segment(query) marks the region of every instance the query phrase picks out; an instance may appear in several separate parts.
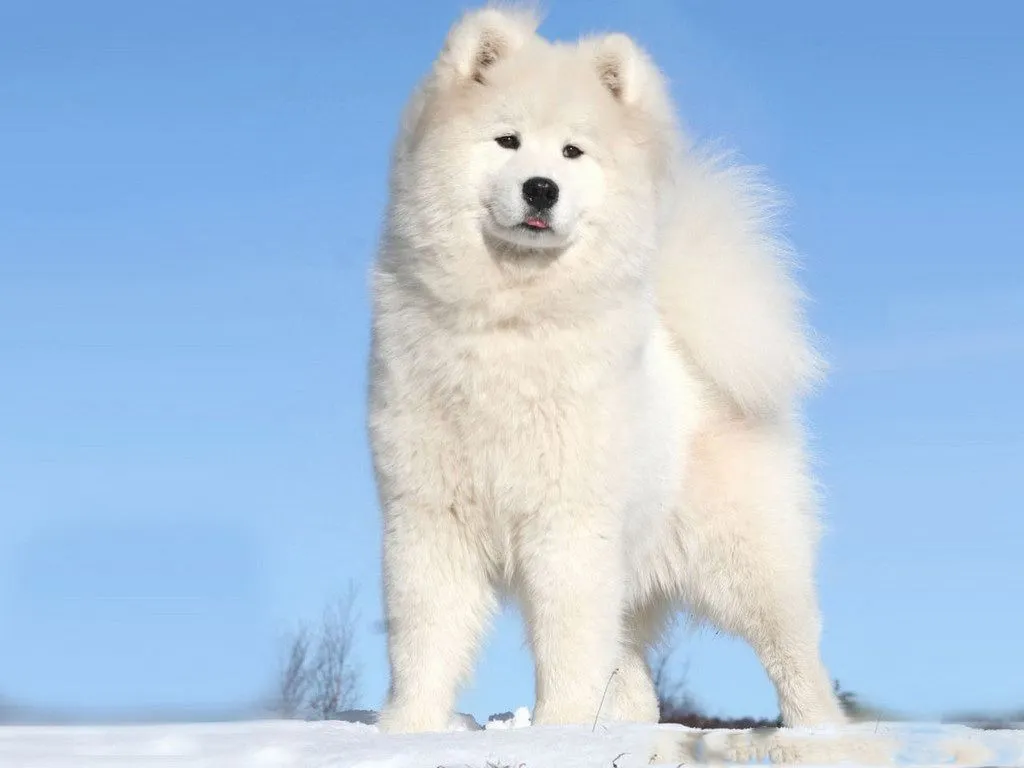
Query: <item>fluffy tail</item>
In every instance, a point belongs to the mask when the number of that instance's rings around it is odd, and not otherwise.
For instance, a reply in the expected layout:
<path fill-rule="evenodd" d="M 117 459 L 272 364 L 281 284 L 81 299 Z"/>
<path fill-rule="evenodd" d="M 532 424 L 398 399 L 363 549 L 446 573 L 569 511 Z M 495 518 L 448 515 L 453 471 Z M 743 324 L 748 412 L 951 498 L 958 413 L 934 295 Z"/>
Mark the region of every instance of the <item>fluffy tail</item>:
<path fill-rule="evenodd" d="M 764 416 L 793 410 L 799 397 L 824 375 L 824 363 L 815 350 L 802 312 L 803 294 L 791 275 L 794 260 L 792 250 L 775 232 L 772 219 L 779 206 L 776 197 L 751 168 L 729 164 L 723 157 L 690 156 L 684 161 L 678 182 L 677 208 L 672 212 L 657 278 L 658 301 L 663 321 L 690 359 L 716 387 L 745 414 Z"/>

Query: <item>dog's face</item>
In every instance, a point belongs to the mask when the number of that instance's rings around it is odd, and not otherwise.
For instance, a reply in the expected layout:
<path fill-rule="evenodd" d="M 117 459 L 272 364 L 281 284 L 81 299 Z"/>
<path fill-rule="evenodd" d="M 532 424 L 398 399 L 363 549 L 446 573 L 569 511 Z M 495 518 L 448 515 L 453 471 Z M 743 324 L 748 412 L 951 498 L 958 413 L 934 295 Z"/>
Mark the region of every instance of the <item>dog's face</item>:
<path fill-rule="evenodd" d="M 453 28 L 430 77 L 410 109 L 396 156 L 395 192 L 401 199 L 392 223 L 406 226 L 411 239 L 445 250 L 453 268 L 464 259 L 480 258 L 480 249 L 469 244 L 482 243 L 497 261 L 521 267 L 571 261 L 573 252 L 587 250 L 589 263 L 575 266 L 597 277 L 602 267 L 594 253 L 607 254 L 615 262 L 616 242 L 642 252 L 651 240 L 659 190 L 670 161 L 675 135 L 671 111 L 660 76 L 643 53 L 621 34 L 571 44 L 552 44 L 536 35 L 532 19 L 520 13 L 489 9 L 469 14 Z M 621 260 L 606 267 L 618 271 L 628 266 Z"/>
<path fill-rule="evenodd" d="M 491 238 L 523 250 L 562 249 L 586 236 L 588 228 L 594 225 L 621 179 L 615 160 L 633 154 L 621 128 L 622 118 L 610 93 L 600 85 L 596 71 L 586 65 L 575 48 L 553 46 L 536 37 L 518 51 L 496 61 L 478 78 L 461 113 L 442 140 L 455 141 L 465 154 L 465 162 L 458 172 L 466 189 L 473 191 L 482 230 Z"/>
<path fill-rule="evenodd" d="M 494 136 L 480 136 L 480 146 L 474 148 L 474 161 L 465 167 L 469 184 L 476 189 L 482 212 L 481 227 L 493 238 L 523 249 L 561 248 L 573 242 L 600 206 L 606 195 L 606 174 L 600 161 L 598 132 L 567 113 L 565 108 L 550 110 L 544 119 L 537 119 L 538 109 L 516 109 L 516 101 L 506 90 L 499 93 L 498 109 L 491 118 L 481 121 L 481 131 Z"/>

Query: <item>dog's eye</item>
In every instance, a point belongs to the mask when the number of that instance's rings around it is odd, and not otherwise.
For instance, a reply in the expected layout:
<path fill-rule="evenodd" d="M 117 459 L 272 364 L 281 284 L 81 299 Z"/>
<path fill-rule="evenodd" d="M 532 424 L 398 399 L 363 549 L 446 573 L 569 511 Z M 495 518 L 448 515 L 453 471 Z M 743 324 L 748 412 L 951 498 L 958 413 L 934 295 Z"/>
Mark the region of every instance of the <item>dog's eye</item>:
<path fill-rule="evenodd" d="M 571 159 L 575 159 L 583 155 L 584 153 L 577 145 L 568 144 L 563 147 L 562 153 L 565 158 Z"/>
<path fill-rule="evenodd" d="M 513 134 L 509 134 L 496 137 L 495 141 L 500 147 L 511 150 L 517 150 L 520 146 L 520 141 L 519 137 Z"/>

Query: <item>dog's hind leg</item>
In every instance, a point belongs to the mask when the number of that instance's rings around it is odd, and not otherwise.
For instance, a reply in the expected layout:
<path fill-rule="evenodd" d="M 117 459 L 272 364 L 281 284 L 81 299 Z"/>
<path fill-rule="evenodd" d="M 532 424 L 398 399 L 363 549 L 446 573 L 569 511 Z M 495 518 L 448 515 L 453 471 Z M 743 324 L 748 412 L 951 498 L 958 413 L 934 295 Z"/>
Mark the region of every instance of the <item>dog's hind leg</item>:
<path fill-rule="evenodd" d="M 815 515 L 813 487 L 805 469 L 802 444 L 790 425 L 753 423 L 741 420 L 724 423 L 703 433 L 695 442 L 688 503 L 680 520 L 680 584 L 682 595 L 697 616 L 745 640 L 753 647 L 777 691 L 781 714 L 786 725 L 810 725 L 841 722 L 845 719 L 820 656 L 820 621 L 813 574 L 818 525 Z"/>

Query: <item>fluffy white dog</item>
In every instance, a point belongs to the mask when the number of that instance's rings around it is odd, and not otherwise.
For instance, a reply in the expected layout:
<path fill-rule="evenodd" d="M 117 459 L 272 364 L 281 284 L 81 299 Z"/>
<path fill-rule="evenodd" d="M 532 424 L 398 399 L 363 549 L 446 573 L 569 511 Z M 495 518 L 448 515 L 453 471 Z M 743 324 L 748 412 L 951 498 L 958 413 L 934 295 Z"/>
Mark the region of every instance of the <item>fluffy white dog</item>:
<path fill-rule="evenodd" d="M 773 682 L 786 724 L 816 724 L 843 720 L 819 651 L 820 622 L 813 576 L 818 531 L 814 487 L 806 462 L 797 401 L 821 369 L 804 327 L 800 292 L 787 273 L 788 248 L 770 231 L 770 196 L 750 172 L 699 155 L 680 134 L 662 75 L 631 39 L 615 34 L 560 45 L 540 38 L 529 12 L 488 8 L 463 16 L 405 111 L 393 159 L 387 220 L 375 269 L 369 429 L 384 523 L 384 576 L 392 681 L 381 727 L 394 731 L 444 730 L 499 598 L 509 594 L 521 604 L 536 665 L 536 724 L 593 722 L 610 679 L 602 718 L 656 722 L 659 707 L 644 654 L 679 608 L 751 643 Z"/>

